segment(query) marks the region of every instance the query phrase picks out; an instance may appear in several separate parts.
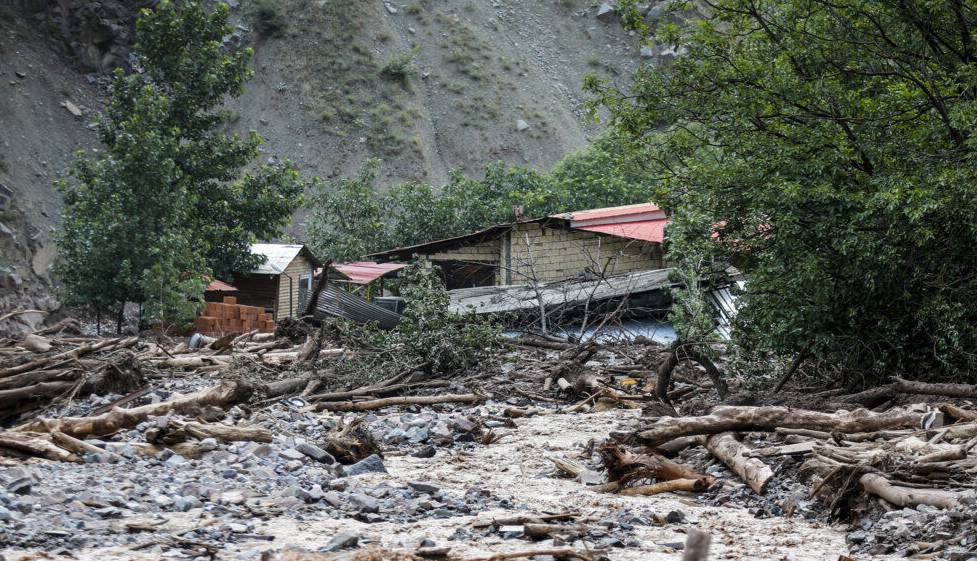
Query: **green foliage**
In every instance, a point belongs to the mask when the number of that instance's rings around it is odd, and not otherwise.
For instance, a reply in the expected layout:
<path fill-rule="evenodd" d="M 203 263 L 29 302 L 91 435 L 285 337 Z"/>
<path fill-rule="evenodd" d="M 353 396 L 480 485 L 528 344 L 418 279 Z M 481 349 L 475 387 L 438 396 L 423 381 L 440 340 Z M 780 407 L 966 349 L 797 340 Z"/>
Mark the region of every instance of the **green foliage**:
<path fill-rule="evenodd" d="M 229 31 L 227 6 L 221 3 L 211 12 L 199 1 L 180 2 L 179 6 L 163 1 L 153 10 L 143 10 L 137 23 L 136 70 L 128 75 L 119 69 L 114 76 L 111 100 L 98 124 L 98 135 L 105 148 L 94 155 L 79 154 L 72 171 L 75 182 L 58 181 L 65 203 L 62 230 L 57 238 L 62 261 L 58 270 L 67 303 L 89 303 L 101 309 L 118 306 L 125 301 L 143 302 L 147 299 L 145 275 L 157 265 L 168 274 L 174 269 L 196 278 L 212 272 L 218 276 L 251 268 L 255 262 L 248 245 L 257 238 L 271 238 L 279 234 L 300 202 L 304 186 L 289 163 L 262 166 L 243 175 L 240 171 L 257 157 L 261 138 L 255 133 L 245 138 L 220 132 L 222 103 L 229 96 L 239 96 L 249 75 L 250 50 L 227 52 L 222 46 L 222 39 Z"/>
<path fill-rule="evenodd" d="M 501 327 L 487 318 L 473 315 L 459 315 L 449 311 L 449 297 L 441 280 L 435 269 L 427 269 L 415 263 L 402 271 L 400 278 L 401 294 L 410 302 L 398 326 L 392 331 L 383 331 L 371 326 L 360 327 L 350 326 L 344 345 L 364 345 L 373 353 L 359 353 L 343 366 L 346 373 L 368 370 L 372 378 L 382 378 L 401 373 L 404 369 L 422 368 L 429 373 L 439 375 L 455 374 L 475 364 L 495 343 L 501 334 Z M 374 354 L 387 360 L 377 360 Z M 378 377 L 376 370 L 383 371 Z"/>
<path fill-rule="evenodd" d="M 381 74 L 388 78 L 400 81 L 404 85 L 408 84 L 410 76 L 416 72 L 414 61 L 419 48 L 416 46 L 410 50 L 399 53 L 390 58 L 381 69 Z"/>
<path fill-rule="evenodd" d="M 182 268 L 166 262 L 155 263 L 151 268 L 144 271 L 141 279 L 142 289 L 146 297 L 143 310 L 144 319 L 151 324 L 159 324 L 165 332 L 174 328 L 178 330 L 189 326 L 204 307 L 204 293 L 207 283 L 203 278 L 186 275 Z"/>
<path fill-rule="evenodd" d="M 285 18 L 279 11 L 278 1 L 274 0 L 257 0 L 254 7 L 253 18 L 255 29 L 260 36 L 266 38 L 281 37 L 287 28 L 287 22 Z"/>
<path fill-rule="evenodd" d="M 740 303 L 736 333 L 741 350 L 756 358 L 804 355 L 839 366 L 880 373 L 893 370 L 972 373 L 977 370 L 972 350 L 976 347 L 977 252 L 977 201 L 974 132 L 977 114 L 974 33 L 977 17 L 971 2 L 924 1 L 838 1 L 718 0 L 701 19 L 660 25 L 655 40 L 686 52 L 664 67 L 639 69 L 631 91 L 621 92 L 592 78 L 587 85 L 612 112 L 616 126 L 646 144 L 660 182 L 654 198 L 675 218 L 701 214 L 694 222 L 711 226 L 677 236 L 673 246 L 689 254 L 715 252 L 747 271 L 750 284 Z M 719 237 L 704 248 L 714 229 Z"/>
<path fill-rule="evenodd" d="M 316 254 L 339 262 L 356 260 L 371 252 L 381 250 L 387 242 L 385 207 L 383 203 L 383 196 L 377 191 L 375 181 L 381 164 L 380 160 L 373 159 L 366 162 L 356 177 L 337 180 L 320 185 L 310 200 L 307 222 L 307 232 L 311 246 Z"/>
<path fill-rule="evenodd" d="M 591 146 L 568 156 L 547 175 L 525 167 L 497 163 L 486 166 L 482 179 L 472 179 L 457 170 L 451 173 L 449 182 L 439 190 L 428 184 L 412 182 L 395 186 L 385 193 L 375 184 L 381 161 L 368 161 L 355 178 L 343 179 L 321 186 L 310 202 L 307 226 L 311 243 L 318 254 L 340 261 L 359 259 L 372 252 L 465 234 L 496 224 L 510 222 L 513 217 L 513 206 L 522 206 L 527 217 L 541 217 L 568 211 L 643 202 L 654 184 L 644 172 L 644 155 L 622 136 L 600 136 Z"/>
<path fill-rule="evenodd" d="M 486 319 L 472 315 L 462 316 L 449 311 L 449 297 L 441 280 L 434 270 L 422 268 L 419 264 L 414 264 L 403 271 L 401 278 L 401 294 L 409 303 L 399 325 L 393 333 L 397 341 L 411 355 L 417 357 L 419 363 L 428 363 L 433 372 L 448 373 L 470 367 L 495 342 L 501 333 L 500 327 Z"/>

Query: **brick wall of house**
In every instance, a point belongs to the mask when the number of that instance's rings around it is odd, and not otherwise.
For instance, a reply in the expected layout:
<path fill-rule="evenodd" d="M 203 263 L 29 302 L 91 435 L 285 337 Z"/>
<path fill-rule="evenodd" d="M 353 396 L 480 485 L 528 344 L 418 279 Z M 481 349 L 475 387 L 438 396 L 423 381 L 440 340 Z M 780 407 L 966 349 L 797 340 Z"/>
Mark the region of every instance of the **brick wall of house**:
<path fill-rule="evenodd" d="M 600 270 L 609 258 L 611 262 L 607 269 L 607 274 L 612 275 L 663 268 L 664 266 L 660 245 L 580 231 L 542 227 L 538 224 L 517 224 L 511 235 L 512 252 L 513 284 L 524 283 L 533 276 L 539 281 L 554 281 L 577 277 L 587 269 Z"/>

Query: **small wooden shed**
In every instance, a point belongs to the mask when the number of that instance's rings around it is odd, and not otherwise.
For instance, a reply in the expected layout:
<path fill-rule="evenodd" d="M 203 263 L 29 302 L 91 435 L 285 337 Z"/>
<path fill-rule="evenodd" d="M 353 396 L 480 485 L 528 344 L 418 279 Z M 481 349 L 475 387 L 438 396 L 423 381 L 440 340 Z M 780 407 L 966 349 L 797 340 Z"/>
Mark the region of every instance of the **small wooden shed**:
<path fill-rule="evenodd" d="M 253 244 L 251 250 L 252 254 L 265 256 L 265 261 L 255 269 L 246 274 L 236 276 L 233 285 L 238 288 L 237 301 L 243 305 L 260 307 L 272 314 L 276 321 L 286 318 L 300 317 L 313 290 L 313 273 L 321 264 L 306 246 L 301 244 Z"/>

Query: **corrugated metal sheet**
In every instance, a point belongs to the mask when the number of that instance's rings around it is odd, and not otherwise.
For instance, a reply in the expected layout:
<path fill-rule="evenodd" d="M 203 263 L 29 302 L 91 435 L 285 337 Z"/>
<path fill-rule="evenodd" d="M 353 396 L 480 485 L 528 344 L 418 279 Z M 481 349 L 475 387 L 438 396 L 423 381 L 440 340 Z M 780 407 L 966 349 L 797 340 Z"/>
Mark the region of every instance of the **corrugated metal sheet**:
<path fill-rule="evenodd" d="M 306 256 L 312 264 L 313 268 L 321 265 L 312 255 L 310 251 L 303 244 L 263 244 L 252 244 L 251 249 L 251 253 L 257 255 L 264 255 L 266 258 L 264 263 L 251 271 L 251 274 L 265 274 L 280 275 L 299 254 L 304 252 Z"/>
<path fill-rule="evenodd" d="M 400 315 L 392 311 L 369 302 L 364 299 L 343 290 L 329 283 L 327 277 L 323 276 L 310 300 L 307 312 L 321 319 L 325 317 L 337 317 L 347 319 L 360 324 L 375 322 L 383 329 L 392 329 L 400 323 Z"/>
<path fill-rule="evenodd" d="M 378 263 L 370 261 L 363 261 L 340 264 L 333 264 L 332 269 L 339 272 L 351 282 L 357 284 L 365 285 L 379 278 L 407 267 L 405 264 L 389 263 Z"/>

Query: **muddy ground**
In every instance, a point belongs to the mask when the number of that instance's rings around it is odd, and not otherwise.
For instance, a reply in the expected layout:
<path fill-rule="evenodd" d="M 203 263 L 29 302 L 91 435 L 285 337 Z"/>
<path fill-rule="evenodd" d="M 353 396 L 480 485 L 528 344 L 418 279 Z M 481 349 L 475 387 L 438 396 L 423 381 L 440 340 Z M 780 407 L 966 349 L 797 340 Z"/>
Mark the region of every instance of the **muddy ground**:
<path fill-rule="evenodd" d="M 483 554 L 553 545 L 552 540 L 531 542 L 512 529 L 477 528 L 476 520 L 534 513 L 573 512 L 592 530 L 569 543 L 582 549 L 600 549 L 611 560 L 679 560 L 686 531 L 693 526 L 713 535 L 712 559 L 834 560 L 848 551 L 845 526 L 830 526 L 820 521 L 761 514 L 738 500 L 708 507 L 709 498 L 668 494 L 649 497 L 628 497 L 590 492 L 583 483 L 561 476 L 549 458 L 579 458 L 589 441 L 606 438 L 608 431 L 635 426 L 641 412 L 620 410 L 586 414 L 550 414 L 515 420 L 515 427 L 494 428 L 503 438 L 490 446 L 468 441 L 452 424 L 453 438 L 400 442 L 397 426 L 419 426 L 434 433 L 462 416 L 493 425 L 504 404 L 489 404 L 472 407 L 428 409 L 411 414 L 391 408 L 371 417 L 370 427 L 384 444 L 386 473 L 335 477 L 328 465 L 321 468 L 312 459 L 289 460 L 294 434 L 317 435 L 316 423 L 330 425 L 341 421 L 337 416 L 300 413 L 280 404 L 256 416 L 260 424 L 276 428 L 273 452 L 259 461 L 241 460 L 255 455 L 255 443 L 224 444 L 199 460 L 173 461 L 134 459 L 114 463 L 58 464 L 33 460 L 27 464 L 10 462 L 0 472 L 5 481 L 25 470 L 38 479 L 29 495 L 36 499 L 33 512 L 6 519 L 4 558 L 70 558 L 88 560 L 209 558 L 197 544 L 209 543 L 217 559 L 255 559 L 290 545 L 312 550 L 370 545 L 414 549 L 420 544 L 450 546 L 452 555 Z M 172 497 L 186 495 L 188 482 L 212 490 L 189 507 L 173 504 Z M 100 505 L 97 499 L 118 491 L 132 491 L 119 506 Z M 316 492 L 314 481 L 331 497 L 294 499 L 295 488 Z M 741 484 L 733 476 L 724 480 L 733 494 Z M 363 495 L 379 497 L 376 505 L 362 505 Z M 226 496 L 244 490 L 245 502 Z M 32 527 L 14 529 L 19 520 Z M 860 555 L 859 559 L 895 559 Z M 105 487 L 85 489 L 86 482 Z"/>

